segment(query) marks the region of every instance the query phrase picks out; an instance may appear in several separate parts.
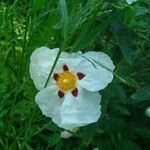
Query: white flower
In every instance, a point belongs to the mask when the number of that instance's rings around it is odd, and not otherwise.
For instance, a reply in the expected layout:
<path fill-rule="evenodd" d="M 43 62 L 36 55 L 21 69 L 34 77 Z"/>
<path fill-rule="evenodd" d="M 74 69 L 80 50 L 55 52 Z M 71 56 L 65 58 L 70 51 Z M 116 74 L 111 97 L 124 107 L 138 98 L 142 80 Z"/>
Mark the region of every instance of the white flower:
<path fill-rule="evenodd" d="M 126 0 L 126 1 L 129 5 L 133 3 L 134 2 L 138 1 L 136 0 Z"/>
<path fill-rule="evenodd" d="M 46 47 L 37 48 L 33 53 L 31 57 L 30 69 L 30 73 L 36 87 L 40 92 L 36 95 L 35 100 L 44 115 L 51 118 L 57 125 L 68 130 L 72 130 L 77 127 L 84 126 L 91 123 L 96 122 L 99 118 L 101 113 L 100 108 L 101 108 L 100 103 L 101 97 L 98 91 L 105 88 L 112 80 L 113 76 L 112 72 L 104 68 L 97 64 L 97 62 L 104 65 L 109 69 L 113 71 L 115 67 L 109 56 L 101 52 L 88 52 L 84 54 L 80 53 L 76 53 L 70 54 L 63 52 L 62 53 L 58 61 L 51 77 L 46 88 L 44 88 L 47 79 L 59 49 L 57 48 L 52 50 Z"/>

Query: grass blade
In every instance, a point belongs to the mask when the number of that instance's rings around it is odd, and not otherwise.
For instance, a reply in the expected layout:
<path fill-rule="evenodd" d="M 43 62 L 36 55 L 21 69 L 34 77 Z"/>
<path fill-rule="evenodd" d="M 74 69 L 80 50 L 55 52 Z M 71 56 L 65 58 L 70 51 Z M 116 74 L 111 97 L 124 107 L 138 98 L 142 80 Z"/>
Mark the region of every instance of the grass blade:
<path fill-rule="evenodd" d="M 63 33 L 64 40 L 65 39 L 67 39 L 68 29 L 68 12 L 66 2 L 65 0 L 60 0 L 61 11 L 62 17 Z"/>
<path fill-rule="evenodd" d="M 117 18 L 120 13 L 120 11 L 117 11 L 113 13 L 113 12 L 111 13 L 114 15 L 112 15 L 105 20 L 103 22 L 90 32 L 89 32 L 85 35 L 80 37 L 76 44 L 74 46 L 73 51 L 76 52 L 79 50 L 83 49 L 84 48 L 90 43 L 95 40 L 95 39 L 100 33 L 104 32 L 105 29 L 110 25 L 113 20 L 115 20 L 115 18 Z"/>

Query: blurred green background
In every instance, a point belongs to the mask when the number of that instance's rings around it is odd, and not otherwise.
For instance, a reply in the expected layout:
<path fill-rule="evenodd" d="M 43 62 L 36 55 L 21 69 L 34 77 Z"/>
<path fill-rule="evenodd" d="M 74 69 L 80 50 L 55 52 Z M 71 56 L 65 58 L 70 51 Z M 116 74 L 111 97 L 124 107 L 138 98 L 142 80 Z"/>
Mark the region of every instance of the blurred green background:
<path fill-rule="evenodd" d="M 99 148 L 99 150 L 149 150 L 150 140 L 150 119 L 144 112 L 150 104 L 150 38 L 150 16 L 149 12 L 150 0 L 139 0 L 131 5 L 128 5 L 125 0 L 33 0 L 1 0 L 0 3 L 0 150 L 47 150 L 51 149 L 58 150 L 91 150 L 95 148 Z M 34 98 L 37 92 L 31 79 L 29 73 L 30 56 L 34 49 L 44 45 L 53 48 L 58 47 L 68 52 L 76 52 L 80 50 L 84 52 L 92 50 L 105 52 L 111 57 L 116 67 L 113 82 L 104 90 L 100 92 L 102 96 L 102 115 L 98 122 L 79 129 L 80 130 L 67 140 L 60 137 L 60 133 L 62 130 L 53 123 L 50 118 L 44 117 L 36 104 Z"/>

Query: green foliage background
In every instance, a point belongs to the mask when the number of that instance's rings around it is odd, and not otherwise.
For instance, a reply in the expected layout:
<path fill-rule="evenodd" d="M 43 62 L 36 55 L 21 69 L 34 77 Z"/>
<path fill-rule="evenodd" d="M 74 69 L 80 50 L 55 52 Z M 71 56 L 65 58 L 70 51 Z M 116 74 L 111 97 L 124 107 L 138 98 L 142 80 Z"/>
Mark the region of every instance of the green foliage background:
<path fill-rule="evenodd" d="M 129 5 L 123 0 L 31 0 L 1 0 L 0 3 L 0 150 L 46 150 L 50 149 L 61 150 L 91 150 L 97 146 L 100 150 L 149 150 L 150 136 L 150 120 L 145 114 L 145 110 L 150 104 L 150 54 L 149 50 L 150 20 L 149 10 L 150 0 L 140 0 L 136 3 Z M 74 134 L 72 138 L 65 140 L 60 137 L 60 129 L 52 122 L 50 118 L 43 116 L 40 110 L 33 100 L 37 92 L 29 75 L 29 68 L 30 56 L 34 49 L 44 45 L 53 48 L 58 47 L 68 52 L 76 52 L 81 49 L 84 52 L 92 50 L 106 52 L 112 59 L 116 67 L 113 82 L 104 90 L 99 92 L 102 94 L 102 115 L 98 122 L 84 127 L 80 128 L 78 132 Z"/>

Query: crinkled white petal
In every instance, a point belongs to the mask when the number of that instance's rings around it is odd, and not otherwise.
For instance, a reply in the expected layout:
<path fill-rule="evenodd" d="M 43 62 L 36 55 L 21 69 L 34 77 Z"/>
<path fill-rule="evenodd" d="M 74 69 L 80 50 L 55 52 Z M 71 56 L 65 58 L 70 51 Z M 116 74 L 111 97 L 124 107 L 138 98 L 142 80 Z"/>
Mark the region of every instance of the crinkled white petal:
<path fill-rule="evenodd" d="M 60 99 L 58 96 L 58 92 L 57 94 L 58 90 L 57 88 L 54 84 L 53 86 L 48 86 L 50 87 L 45 88 L 39 92 L 37 94 L 35 98 L 36 103 L 37 103 L 41 110 L 43 114 L 44 115 L 48 117 L 52 118 L 53 121 L 60 126 L 60 112 L 61 106 L 63 102 L 63 99 Z"/>
<path fill-rule="evenodd" d="M 31 78 L 32 78 L 37 89 L 39 90 L 43 89 L 44 86 L 46 82 L 50 71 L 55 59 L 59 49 L 58 48 L 52 49 L 52 50 L 48 48 L 43 46 L 44 47 L 37 48 L 32 54 L 30 58 L 30 72 Z"/>
<path fill-rule="evenodd" d="M 63 57 L 64 58 L 60 57 L 57 63 L 53 72 L 54 73 L 59 73 L 63 72 L 63 66 L 66 65 L 68 66 L 70 72 L 71 70 L 73 73 L 73 69 L 76 68 L 81 61 L 81 59 L 79 58 L 68 58 L 68 57 L 66 54 L 67 57 L 63 56 Z"/>
<path fill-rule="evenodd" d="M 127 0 L 125 1 L 129 4 L 133 4 L 131 3 L 138 1 L 136 0 Z"/>
<path fill-rule="evenodd" d="M 65 127 L 68 126 L 68 130 L 78 127 L 87 125 L 88 124 L 96 122 L 99 118 L 101 113 L 100 109 L 101 109 L 100 103 L 101 97 L 99 93 L 97 92 L 90 92 L 82 88 L 79 88 L 77 97 L 72 96 L 72 94 L 68 92 L 61 107 L 61 111 L 60 113 L 61 117 L 61 121 L 62 127 L 65 126 Z"/>
<path fill-rule="evenodd" d="M 113 77 L 112 75 L 108 73 L 105 69 L 102 69 L 98 70 L 94 69 L 92 70 L 91 71 L 91 72 L 86 74 L 86 75 L 83 79 L 78 81 L 78 84 L 84 88 L 90 91 L 95 92 L 93 91 L 98 91 L 104 89 L 108 84 L 109 83 L 112 81 Z"/>
<path fill-rule="evenodd" d="M 87 71 L 87 77 L 85 76 L 86 77 L 82 80 L 81 80 L 79 84 L 83 87 L 91 91 L 97 91 L 103 89 L 111 82 L 113 78 L 113 74 L 112 71 L 114 70 L 115 66 L 114 66 L 112 61 L 109 56 L 104 53 L 100 52 L 96 52 L 90 51 L 92 52 L 88 52 L 83 55 L 86 58 L 84 59 L 88 59 L 87 61 L 91 62 L 91 65 L 92 63 L 94 68 L 95 66 L 95 70 L 90 70 L 89 68 L 89 74 Z M 85 68 L 84 64 L 82 62 L 81 66 L 77 66 L 82 69 L 81 70 Z M 111 70 L 109 72 L 108 68 L 109 69 Z M 106 69 L 107 67 L 108 69 Z M 105 67 L 102 67 L 103 66 Z"/>
<path fill-rule="evenodd" d="M 91 123 L 96 122 L 100 116 L 100 107 L 101 109 L 100 103 L 101 97 L 99 93 L 97 92 L 90 92 L 84 89 L 80 88 L 79 87 L 79 92 L 77 97 L 72 96 L 71 92 L 68 92 L 64 94 L 66 95 L 63 100 L 62 98 L 60 99 L 57 92 L 59 91 L 55 85 L 52 86 L 49 86 L 38 92 L 35 98 L 36 103 L 37 103 L 41 110 L 43 114 L 44 115 L 51 118 L 58 126 L 68 130 L 74 131 L 72 130 L 77 127 L 84 126 Z"/>
<path fill-rule="evenodd" d="M 115 67 L 110 57 L 106 54 L 102 52 L 98 52 L 90 51 L 91 52 L 87 52 L 82 56 L 84 56 L 89 59 L 93 60 L 95 61 L 92 61 L 98 69 L 99 67 L 103 68 L 100 66 L 101 64 L 106 67 L 112 71 L 116 68 Z M 97 64 L 98 62 L 100 64 Z M 97 63 L 95 63 L 96 61 Z"/>

